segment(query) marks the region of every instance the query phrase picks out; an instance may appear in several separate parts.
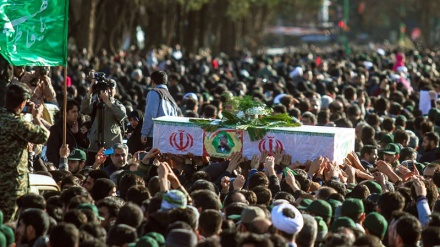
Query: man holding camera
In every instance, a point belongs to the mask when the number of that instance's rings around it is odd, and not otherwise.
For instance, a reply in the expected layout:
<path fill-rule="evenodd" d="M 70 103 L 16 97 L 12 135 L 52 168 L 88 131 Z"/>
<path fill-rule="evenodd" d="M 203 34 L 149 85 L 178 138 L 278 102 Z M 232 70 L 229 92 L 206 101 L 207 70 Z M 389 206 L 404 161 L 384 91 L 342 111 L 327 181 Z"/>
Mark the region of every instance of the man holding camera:
<path fill-rule="evenodd" d="M 105 79 L 104 76 L 97 78 L 98 73 L 94 73 L 89 91 L 82 101 L 81 104 L 81 113 L 91 116 L 93 123 L 88 135 L 88 138 L 90 142 L 90 146 L 88 150 L 86 166 L 92 166 L 95 159 L 95 156 L 101 147 L 107 149 L 111 148 L 114 144 L 123 142 L 123 135 L 121 127 L 126 116 L 126 109 L 123 104 L 114 98 L 116 91 L 116 81 Z M 103 134 L 103 143 L 98 143 L 99 139 L 98 136 L 101 131 Z M 102 111 L 103 116 L 100 121 L 99 117 L 98 107 L 103 106 L 103 108 L 99 110 Z M 100 128 L 99 123 L 102 127 Z"/>
<path fill-rule="evenodd" d="M 101 170 L 106 171 L 109 176 L 113 173 L 119 170 L 128 170 L 127 161 L 128 149 L 127 145 L 121 143 L 117 143 L 112 146 L 110 150 L 112 151 L 110 155 L 110 159 L 107 158 L 107 155 L 105 155 L 104 150 L 100 150 L 97 154 L 97 156 L 94 163 L 92 167 L 94 169 L 99 169 L 105 161 L 109 160 L 110 164 Z"/>
<path fill-rule="evenodd" d="M 25 84 L 28 86 L 32 93 L 30 100 L 36 104 L 42 104 L 45 102 L 49 102 L 56 103 L 56 93 L 52 85 L 50 77 L 48 76 L 50 67 L 46 66 L 39 66 L 35 67 L 33 72 L 26 72 L 23 66 L 14 66 L 14 74 L 15 80 Z"/>
<path fill-rule="evenodd" d="M 5 108 L 0 108 L 0 148 L 2 151 L 0 154 L 0 166 L 2 170 L 0 178 L 0 208 L 3 212 L 4 216 L 4 221 L 7 222 L 14 219 L 16 211 L 16 199 L 21 196 L 28 193 L 30 187 L 29 183 L 28 154 L 27 148 L 29 143 L 42 144 L 48 140 L 49 132 L 41 122 L 43 106 L 29 102 L 32 94 L 28 88 L 23 84 L 19 83 L 11 83 L 6 90 L 6 97 Z M 33 116 L 33 123 L 24 120 L 21 114 L 25 107 L 29 108 Z"/>

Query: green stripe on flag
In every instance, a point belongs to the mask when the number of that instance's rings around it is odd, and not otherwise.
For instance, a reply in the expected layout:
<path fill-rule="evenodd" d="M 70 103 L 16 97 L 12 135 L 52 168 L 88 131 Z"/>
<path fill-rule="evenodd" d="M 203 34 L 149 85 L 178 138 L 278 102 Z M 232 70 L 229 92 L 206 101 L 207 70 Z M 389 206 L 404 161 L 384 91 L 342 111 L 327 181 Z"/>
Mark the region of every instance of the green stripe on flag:
<path fill-rule="evenodd" d="M 0 27 L 2 30 L 0 37 L 0 54 L 4 56 L 10 63 L 16 66 L 24 65 L 33 66 L 67 66 L 68 19 L 69 0 L 0 0 Z"/>

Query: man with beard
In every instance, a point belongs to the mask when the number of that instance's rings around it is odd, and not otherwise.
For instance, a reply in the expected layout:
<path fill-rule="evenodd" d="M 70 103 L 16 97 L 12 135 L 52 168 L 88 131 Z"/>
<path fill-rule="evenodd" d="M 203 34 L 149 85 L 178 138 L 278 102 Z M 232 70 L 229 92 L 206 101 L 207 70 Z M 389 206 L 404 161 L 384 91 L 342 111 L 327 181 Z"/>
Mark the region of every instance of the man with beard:
<path fill-rule="evenodd" d="M 423 150 L 425 150 L 425 152 L 420 159 L 420 162 L 431 162 L 437 159 L 436 156 L 436 150 L 439 143 L 439 137 L 437 133 L 433 132 L 429 132 L 424 135 L 422 145 Z"/>
<path fill-rule="evenodd" d="M 102 178 L 109 178 L 109 176 L 106 171 L 102 170 L 93 170 L 89 172 L 85 181 L 83 185 L 84 188 L 90 193 L 94 185 L 94 183 L 97 179 Z"/>
<path fill-rule="evenodd" d="M 398 219 L 393 221 L 392 222 L 388 230 L 388 243 L 390 247 L 401 247 L 405 246 L 410 247 L 416 247 L 421 235 L 421 229 L 422 231 L 421 225 L 417 218 L 409 214 L 405 214 Z"/>
<path fill-rule="evenodd" d="M 375 146 L 369 145 L 365 145 L 361 150 L 361 162 L 362 166 L 366 169 L 374 169 L 378 156 L 377 148 Z"/>
<path fill-rule="evenodd" d="M 40 209 L 30 208 L 22 212 L 18 221 L 16 231 L 16 240 L 17 246 L 27 246 L 32 247 L 38 241 L 44 243 L 45 241 L 45 237 L 49 228 L 49 218 L 46 212 Z"/>
<path fill-rule="evenodd" d="M 79 149 L 74 149 L 68 158 L 68 166 L 69 170 L 72 174 L 76 174 L 84 168 L 86 159 L 86 153 L 83 151 Z"/>
<path fill-rule="evenodd" d="M 388 143 L 390 144 L 387 144 L 382 152 L 383 152 L 383 158 L 386 163 L 391 164 L 392 167 L 394 168 L 398 166 L 399 164 L 398 158 L 399 159 L 400 150 L 399 146 L 393 143 Z"/>

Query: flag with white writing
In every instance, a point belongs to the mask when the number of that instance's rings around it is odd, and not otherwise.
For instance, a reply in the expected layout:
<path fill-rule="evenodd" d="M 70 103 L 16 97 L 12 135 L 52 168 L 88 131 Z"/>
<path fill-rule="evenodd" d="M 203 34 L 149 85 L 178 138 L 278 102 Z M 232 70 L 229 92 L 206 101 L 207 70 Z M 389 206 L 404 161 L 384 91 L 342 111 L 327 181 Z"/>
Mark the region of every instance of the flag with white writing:
<path fill-rule="evenodd" d="M 62 66 L 67 65 L 68 20 L 68 8 L 69 4 L 68 0 L 0 0 L 0 28 L 3 32 L 0 36 L 0 54 L 4 56 L 10 63 L 16 66 L 21 66 L 25 65 L 32 66 Z"/>

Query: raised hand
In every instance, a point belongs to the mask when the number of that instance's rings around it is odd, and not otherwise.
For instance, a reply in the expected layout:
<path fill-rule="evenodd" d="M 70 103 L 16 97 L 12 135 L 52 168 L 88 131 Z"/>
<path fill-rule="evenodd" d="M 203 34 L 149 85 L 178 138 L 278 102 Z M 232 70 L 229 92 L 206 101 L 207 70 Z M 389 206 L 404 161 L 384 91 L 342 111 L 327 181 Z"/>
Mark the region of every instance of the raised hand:
<path fill-rule="evenodd" d="M 401 180 L 398 176 L 398 175 L 394 173 L 391 166 L 384 161 L 380 160 L 379 159 L 376 163 L 378 170 L 386 175 L 387 175 L 390 180 L 391 181 L 395 183 L 396 182 L 400 180 Z"/>
<path fill-rule="evenodd" d="M 413 175 L 409 173 L 411 173 L 411 170 L 406 167 L 402 165 L 398 165 L 397 168 L 397 172 L 398 170 L 397 174 L 398 174 L 400 178 L 404 179 L 408 176 L 409 176 Z"/>
<path fill-rule="evenodd" d="M 158 167 L 157 170 L 158 175 L 160 179 L 168 179 L 169 171 L 167 165 L 167 163 L 163 162 L 161 162 Z"/>
<path fill-rule="evenodd" d="M 325 173 L 326 179 L 326 181 L 331 179 L 333 177 L 339 178 L 340 177 L 340 173 L 339 168 L 335 163 L 330 162 L 326 162 L 327 166 L 327 173 Z"/>
<path fill-rule="evenodd" d="M 367 180 L 373 180 L 374 178 L 373 176 L 369 174 L 358 169 L 356 169 L 356 176 Z"/>
<path fill-rule="evenodd" d="M 356 170 L 355 168 L 349 165 L 347 165 L 344 170 L 347 175 L 348 178 L 347 183 L 355 183 L 356 179 L 355 181 Z"/>
<path fill-rule="evenodd" d="M 312 162 L 308 171 L 308 173 L 310 176 L 314 176 L 315 173 L 319 170 L 321 166 L 324 162 L 324 158 L 321 156 L 318 157 Z"/>
<path fill-rule="evenodd" d="M 161 162 L 157 159 L 153 160 L 153 164 L 152 162 L 153 166 L 159 167 Z"/>
<path fill-rule="evenodd" d="M 164 166 L 167 171 L 167 177 L 170 182 L 173 189 L 176 189 L 180 187 L 181 185 L 179 180 L 177 176 L 174 172 L 169 164 L 165 162 L 163 162 Z"/>
<path fill-rule="evenodd" d="M 346 182 L 347 184 L 348 175 L 344 172 L 346 171 L 341 170 L 338 166 L 339 174 L 339 178 L 341 182 L 345 184 Z"/>
<path fill-rule="evenodd" d="M 301 167 L 302 166 L 304 165 L 302 164 L 297 160 L 293 163 L 291 163 L 288 167 L 293 170 Z"/>
<path fill-rule="evenodd" d="M 277 147 L 276 146 L 275 151 L 273 155 L 275 164 L 280 164 L 283 156 L 283 150 L 282 152 L 281 148 Z"/>
<path fill-rule="evenodd" d="M 263 150 L 263 152 L 261 154 L 260 159 L 260 163 L 264 163 L 268 154 L 269 153 L 265 150 Z"/>
<path fill-rule="evenodd" d="M 292 188 L 293 192 L 298 191 L 296 190 L 300 190 L 300 189 L 296 183 L 296 180 L 293 174 L 289 171 L 288 171 L 285 178 L 286 179 L 286 183 Z"/>
<path fill-rule="evenodd" d="M 417 197 L 420 196 L 425 196 L 425 198 L 427 194 L 427 190 L 425 185 L 424 182 L 417 178 L 413 180 L 413 186 L 414 186 Z"/>
<path fill-rule="evenodd" d="M 243 175 L 239 174 L 235 179 L 233 182 L 234 191 L 235 190 L 241 190 L 243 187 L 246 181 L 246 180 Z"/>
<path fill-rule="evenodd" d="M 133 154 L 132 160 L 133 162 L 137 162 L 141 160 L 138 159 L 140 153 L 146 153 L 146 151 L 140 150 L 142 151 L 138 151 Z"/>
<path fill-rule="evenodd" d="M 275 167 L 275 158 L 272 156 L 267 156 L 264 163 L 264 166 L 269 175 L 269 176 L 276 175 L 274 167 Z"/>
<path fill-rule="evenodd" d="M 385 185 L 385 175 L 381 172 L 376 172 L 374 173 L 373 174 L 374 180 L 381 185 Z"/>
<path fill-rule="evenodd" d="M 260 161 L 258 154 L 254 154 L 252 157 L 251 164 L 250 162 L 251 169 L 258 169 Z"/>
<path fill-rule="evenodd" d="M 42 118 L 43 110 L 44 109 L 43 105 L 37 105 L 31 102 L 29 103 L 31 108 L 32 114 L 34 118 Z"/>
<path fill-rule="evenodd" d="M 59 154 L 61 158 L 68 158 L 68 157 L 70 154 L 69 144 L 65 144 L 67 145 L 62 145 L 60 149 L 59 150 Z"/>
<path fill-rule="evenodd" d="M 233 152 L 230 158 L 230 159 L 227 170 L 230 173 L 232 173 L 238 166 L 242 161 L 243 159 L 240 152 Z"/>
<path fill-rule="evenodd" d="M 275 165 L 275 158 L 272 156 L 267 156 L 264 163 L 264 167 L 267 169 L 273 168 L 271 169 L 273 169 Z"/>
<path fill-rule="evenodd" d="M 166 163 L 162 162 L 161 162 L 157 168 L 157 171 L 159 179 L 159 183 L 161 192 L 164 192 L 169 190 L 168 177 L 169 174 L 168 169 Z"/>
<path fill-rule="evenodd" d="M 351 165 L 353 166 L 357 169 L 362 170 L 360 171 L 366 172 L 366 170 L 362 165 L 360 160 L 357 154 L 353 151 L 351 153 L 346 156 L 349 157 L 350 162 L 351 160 Z"/>
<path fill-rule="evenodd" d="M 378 170 L 388 176 L 389 173 L 393 172 L 393 171 L 390 165 L 385 162 L 386 161 L 379 160 L 376 162 L 376 166 Z"/>
<path fill-rule="evenodd" d="M 284 154 L 281 161 L 280 165 L 283 167 L 286 167 L 290 165 L 291 164 L 292 156 L 288 154 Z"/>
<path fill-rule="evenodd" d="M 97 153 L 95 156 L 95 161 L 93 165 L 93 169 L 98 169 L 105 161 L 107 157 L 107 156 L 104 155 L 104 152 L 105 150 L 103 146 Z"/>
<path fill-rule="evenodd" d="M 157 155 L 161 153 L 159 149 L 157 148 L 153 148 L 147 153 L 148 154 L 144 156 L 143 161 L 146 162 L 150 159 L 157 157 Z"/>

